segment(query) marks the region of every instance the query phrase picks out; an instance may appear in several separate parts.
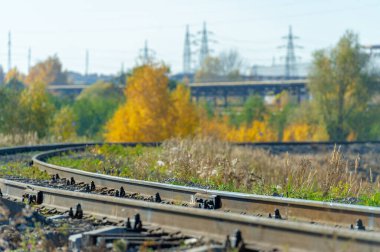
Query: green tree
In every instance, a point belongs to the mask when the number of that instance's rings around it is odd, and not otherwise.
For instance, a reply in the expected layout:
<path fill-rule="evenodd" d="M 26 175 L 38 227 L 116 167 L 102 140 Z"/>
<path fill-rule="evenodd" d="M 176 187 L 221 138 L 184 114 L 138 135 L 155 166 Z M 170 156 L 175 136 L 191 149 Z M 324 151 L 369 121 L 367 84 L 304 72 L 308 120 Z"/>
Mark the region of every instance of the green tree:
<path fill-rule="evenodd" d="M 91 137 L 102 136 L 102 127 L 112 116 L 117 108 L 124 100 L 124 96 L 119 87 L 114 84 L 103 82 L 98 82 L 83 91 L 77 98 L 73 106 L 73 110 L 76 118 L 77 133 L 81 136 Z"/>
<path fill-rule="evenodd" d="M 288 124 L 290 115 L 292 114 L 295 108 L 293 104 L 287 104 L 282 107 L 283 108 L 278 108 L 271 111 L 269 119 L 269 123 L 272 129 L 276 132 L 277 132 L 277 140 L 280 141 L 282 140 L 284 131 L 286 127 Z"/>
<path fill-rule="evenodd" d="M 268 114 L 268 110 L 266 106 L 265 105 L 264 100 L 261 96 L 257 95 L 250 95 L 245 102 L 242 109 L 237 111 L 232 109 L 233 108 L 227 108 L 228 117 L 230 126 L 231 125 L 237 127 L 241 126 L 243 123 L 248 126 L 251 126 L 254 120 L 263 121 L 266 114 L 267 115 Z"/>
<path fill-rule="evenodd" d="M 3 69 L 1 65 L 0 66 L 0 84 L 1 86 L 4 82 L 5 74 Z"/>
<path fill-rule="evenodd" d="M 66 107 L 62 107 L 59 111 L 55 113 L 50 130 L 51 135 L 58 141 L 66 141 L 75 139 L 76 135 L 76 125 L 74 113 L 72 108 L 68 106 L 64 106 Z"/>
<path fill-rule="evenodd" d="M 7 135 L 15 136 L 20 133 L 20 129 L 23 123 L 22 122 L 20 112 L 19 99 L 20 101 L 20 91 L 16 89 L 9 88 L 9 86 L 2 86 L 0 89 L 0 132 Z"/>
<path fill-rule="evenodd" d="M 249 96 L 244 105 L 242 113 L 242 121 L 249 125 L 254 121 L 252 120 L 263 120 L 266 113 L 266 107 L 264 103 L 264 99 L 261 96 L 257 95 L 252 95 L 250 96 Z"/>
<path fill-rule="evenodd" d="M 380 104 L 372 104 L 362 113 L 357 112 L 352 115 L 350 125 L 355 131 L 355 135 L 356 139 L 363 140 L 380 140 Z"/>
<path fill-rule="evenodd" d="M 288 92 L 284 91 L 275 96 L 274 105 L 269 114 L 269 122 L 270 126 L 277 134 L 277 140 L 280 141 L 283 139 L 283 134 L 286 127 L 289 123 L 291 116 L 294 112 L 296 105 L 292 101 L 291 97 Z"/>
<path fill-rule="evenodd" d="M 338 141 L 342 141 L 346 140 L 349 134 L 365 130 L 366 125 L 356 124 L 361 121 L 369 105 L 370 100 L 373 93 L 375 74 L 370 68 L 368 55 L 361 51 L 358 36 L 352 32 L 346 32 L 339 41 L 336 47 L 330 50 L 320 50 L 314 53 L 314 58 L 309 78 L 309 88 L 314 102 L 325 123 L 328 134 L 331 140 Z"/>
<path fill-rule="evenodd" d="M 202 103 L 201 101 L 200 107 L 202 108 L 206 115 L 208 119 L 210 119 L 214 118 L 216 114 L 215 109 L 211 102 L 207 101 L 203 101 Z"/>
<path fill-rule="evenodd" d="M 17 68 L 13 68 L 5 75 L 4 82 L 5 84 L 8 88 L 21 91 L 25 87 L 23 82 L 24 78 L 24 76 L 19 72 Z"/>
<path fill-rule="evenodd" d="M 54 106 L 46 90 L 46 85 L 42 83 L 33 83 L 23 90 L 21 94 L 19 107 L 21 108 L 19 121 L 22 122 L 22 125 L 21 131 L 24 133 L 37 133 L 38 137 L 41 138 L 45 137 L 47 135 L 49 126 L 54 112 Z"/>

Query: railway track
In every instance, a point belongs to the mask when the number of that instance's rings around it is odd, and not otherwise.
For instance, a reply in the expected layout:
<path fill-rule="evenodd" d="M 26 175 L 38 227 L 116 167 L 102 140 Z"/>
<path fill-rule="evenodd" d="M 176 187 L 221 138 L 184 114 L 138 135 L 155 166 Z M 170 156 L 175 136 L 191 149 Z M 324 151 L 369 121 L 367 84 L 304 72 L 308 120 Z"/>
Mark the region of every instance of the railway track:
<path fill-rule="evenodd" d="M 143 222 L 160 226 L 170 230 L 179 230 L 184 234 L 194 236 L 203 236 L 223 244 L 228 236 L 239 230 L 242 236 L 245 248 L 259 248 L 298 251 L 311 251 L 315 250 L 322 251 L 374 251 L 380 247 L 380 233 L 343 229 L 275 219 L 271 219 L 217 211 L 207 211 L 200 209 L 161 204 L 106 196 L 89 194 L 29 185 L 24 183 L 0 179 L 0 187 L 4 196 L 20 200 L 25 193 L 34 193 L 40 197 L 39 205 L 64 211 L 80 203 L 84 212 L 99 218 L 106 217 L 112 220 L 124 220 L 136 214 L 140 215 Z"/>
<path fill-rule="evenodd" d="M 376 232 L 380 229 L 380 212 L 379 208 L 292 199 L 199 189 L 188 187 L 142 181 L 87 172 L 49 164 L 44 161 L 49 157 L 61 154 L 70 150 L 79 151 L 87 146 L 95 143 L 72 145 L 38 146 L 40 151 L 47 151 L 33 157 L 33 165 L 54 175 L 58 174 L 62 178 L 74 178 L 78 182 L 93 183 L 98 187 L 118 188 L 123 187 L 126 191 L 151 196 L 158 193 L 163 200 L 187 204 L 194 207 L 184 207 L 133 200 L 124 198 L 68 191 L 32 185 L 4 179 L 0 179 L 0 187 L 4 196 L 19 200 L 27 192 L 41 193 L 43 197 L 41 204 L 48 207 L 67 210 L 69 206 L 81 205 L 86 213 L 100 217 L 107 217 L 111 219 L 122 220 L 139 213 L 143 221 L 171 229 L 176 229 L 190 235 L 200 235 L 217 241 L 221 243 L 225 242 L 227 236 L 240 229 L 247 247 L 260 248 L 274 248 L 284 250 L 371 251 L 376 251 L 380 246 L 380 233 Z M 37 151 L 32 147 L 20 147 L 12 150 L 0 149 L 0 155 L 29 151 Z M 349 229 L 359 218 L 364 224 L 366 231 Z M 269 212 L 275 216 L 274 209 L 278 209 L 282 219 L 268 218 Z M 196 206 L 215 209 L 213 210 L 196 209 Z"/>
<path fill-rule="evenodd" d="M 84 171 L 55 165 L 47 163 L 43 161 L 50 157 L 63 154 L 68 151 L 80 151 L 86 147 L 82 146 L 83 147 L 69 148 L 44 152 L 33 157 L 33 165 L 46 172 L 53 175 L 57 174 L 62 178 L 69 178 L 73 177 L 76 181 L 84 182 L 89 184 L 93 182 L 98 187 L 105 187 L 119 189 L 122 187 L 129 193 L 137 193 L 147 196 L 153 196 L 158 193 L 161 199 L 168 201 L 173 201 L 179 204 L 198 205 L 202 208 L 214 209 L 218 211 L 227 211 L 251 215 L 262 216 L 275 215 L 274 211 L 277 209 L 283 219 L 308 222 L 314 222 L 348 228 L 352 225 L 355 226 L 356 222 L 360 219 L 367 230 L 380 230 L 380 208 L 325 202 L 295 199 L 279 197 L 267 196 L 211 190 L 153 182 L 144 181 L 99 174 Z"/>

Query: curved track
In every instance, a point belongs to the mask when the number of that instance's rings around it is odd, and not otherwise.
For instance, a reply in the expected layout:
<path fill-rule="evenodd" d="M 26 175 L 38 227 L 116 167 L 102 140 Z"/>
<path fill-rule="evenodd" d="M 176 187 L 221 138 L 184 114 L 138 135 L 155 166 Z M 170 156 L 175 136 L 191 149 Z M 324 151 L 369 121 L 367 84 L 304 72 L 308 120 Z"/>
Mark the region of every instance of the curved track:
<path fill-rule="evenodd" d="M 94 182 L 96 186 L 119 189 L 118 188 L 123 187 L 128 193 L 137 193 L 148 196 L 152 196 L 158 193 L 163 200 L 195 205 L 201 200 L 212 200 L 216 209 L 252 215 L 257 215 L 268 216 L 269 213 L 273 214 L 275 209 L 279 209 L 283 218 L 292 220 L 323 223 L 348 227 L 359 219 L 361 219 L 368 230 L 380 230 L 380 208 L 325 202 L 266 196 L 210 190 L 152 182 L 131 179 L 93 173 L 46 163 L 43 161 L 50 157 L 63 154 L 68 151 L 80 151 L 86 147 L 69 148 L 45 152 L 37 155 L 33 157 L 33 164 L 42 170 L 46 171 L 50 174 L 58 174 L 62 178 L 69 178 L 73 177 L 77 181 L 88 183 Z"/>
<path fill-rule="evenodd" d="M 111 219 L 124 219 L 140 212 L 143 221 L 161 226 L 180 230 L 191 235 L 202 235 L 208 238 L 223 242 L 226 236 L 238 229 L 242 232 L 245 241 L 247 245 L 293 250 L 376 251 L 380 246 L 380 233 L 354 230 L 347 228 L 359 218 L 363 220 L 367 230 L 380 230 L 380 208 L 357 206 L 291 199 L 207 190 L 121 178 L 98 174 L 47 164 L 44 160 L 49 157 L 70 150 L 78 150 L 97 143 L 84 143 L 82 144 L 50 145 L 31 147 L 20 147 L 5 149 L 0 149 L 0 155 L 12 154 L 29 151 L 48 151 L 33 157 L 34 165 L 52 174 L 56 174 L 67 178 L 74 177 L 76 181 L 82 181 L 88 183 L 94 181 L 97 187 L 102 186 L 117 188 L 122 186 L 129 192 L 136 192 L 147 195 L 154 195 L 158 192 L 163 199 L 196 204 L 196 199 L 216 199 L 219 211 L 207 210 L 139 201 L 129 199 L 75 192 L 30 185 L 0 178 L 0 187 L 5 197 L 20 199 L 25 192 L 41 193 L 43 197 L 42 205 L 65 210 L 80 203 L 86 213 L 101 217 L 106 216 Z M 272 219 L 254 216 L 259 214 L 266 216 L 277 207 L 285 220 Z M 344 226 L 342 228 L 294 221 L 310 221 Z M 58 151 L 50 151 L 58 148 L 66 148 Z M 224 212 L 228 210 L 237 213 Z M 238 214 L 242 212 L 247 214 Z"/>

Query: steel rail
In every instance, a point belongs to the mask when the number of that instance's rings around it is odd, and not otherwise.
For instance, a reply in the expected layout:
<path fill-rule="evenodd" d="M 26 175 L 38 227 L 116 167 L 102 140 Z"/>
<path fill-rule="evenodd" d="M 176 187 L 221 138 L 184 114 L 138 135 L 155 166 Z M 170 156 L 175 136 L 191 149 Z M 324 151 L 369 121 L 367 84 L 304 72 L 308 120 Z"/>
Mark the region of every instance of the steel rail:
<path fill-rule="evenodd" d="M 101 145 L 105 144 L 114 145 L 114 144 L 126 146 L 130 146 L 132 147 L 137 145 L 152 146 L 157 146 L 161 144 L 160 142 L 152 142 L 138 143 L 130 142 L 126 143 L 126 142 L 115 143 L 93 142 L 83 142 L 81 143 L 63 143 L 53 144 L 35 145 L 31 145 L 8 147 L 4 147 L 0 148 L 0 156 L 17 154 L 26 152 L 45 151 L 61 149 L 66 148 L 76 148 L 80 147 L 84 148 L 90 146 Z"/>
<path fill-rule="evenodd" d="M 90 142 L 86 143 L 72 143 L 54 144 L 38 145 L 24 146 L 4 147 L 0 148 L 0 156 L 17 154 L 20 153 L 28 152 L 41 151 L 46 151 L 65 148 L 87 146 L 101 144 L 103 143 L 93 142 Z"/>
<path fill-rule="evenodd" d="M 153 146 L 157 146 L 161 144 L 161 142 L 140 143 L 136 142 L 137 143 L 117 142 L 113 143 L 95 142 L 84 142 L 80 143 L 63 143 L 53 144 L 35 145 L 31 145 L 8 147 L 0 147 L 0 155 L 8 155 L 26 152 L 39 151 L 46 151 L 73 147 L 89 146 L 107 144 L 120 144 L 126 146 L 134 146 L 138 145 Z M 376 144 L 380 145 L 380 141 L 348 141 L 334 142 L 325 141 L 321 142 L 260 142 L 254 143 L 250 142 L 236 143 L 230 143 L 237 146 L 256 147 L 264 148 L 277 147 L 289 147 L 298 146 L 315 148 L 328 146 L 327 147 L 336 145 L 338 146 L 361 145 L 365 145 Z"/>
<path fill-rule="evenodd" d="M 85 147 L 77 147 L 45 152 L 37 155 L 33 157 L 33 165 L 50 174 L 57 174 L 62 178 L 69 178 L 73 177 L 77 181 L 88 183 L 94 182 L 97 187 L 106 187 L 118 189 L 122 186 L 128 193 L 138 193 L 143 195 L 152 196 L 159 192 L 160 198 L 167 201 L 184 202 L 190 204 L 196 204 L 196 199 L 218 199 L 220 210 L 255 215 L 268 216 L 269 213 L 273 213 L 275 209 L 279 209 L 282 217 L 288 220 L 293 220 L 309 222 L 315 222 L 333 225 L 337 225 L 348 228 L 359 219 L 362 220 L 367 230 L 380 230 L 380 208 L 354 205 L 287 198 L 249 194 L 210 190 L 153 182 L 125 178 L 93 173 L 46 163 L 45 160 L 50 157 L 63 154 L 68 151 L 79 151 Z"/>
<path fill-rule="evenodd" d="M 160 226 L 164 228 L 175 229 L 189 235 L 201 236 L 221 242 L 225 240 L 227 235 L 231 234 L 237 229 L 241 231 L 245 243 L 249 246 L 255 246 L 275 248 L 288 251 L 348 251 L 376 251 L 380 246 L 380 233 L 334 228 L 326 226 L 273 219 L 229 213 L 169 205 L 122 198 L 118 198 L 94 194 L 76 192 L 31 185 L 4 179 L 0 179 L 0 187 L 4 196 L 20 200 L 25 192 L 35 191 L 43 195 L 42 205 L 51 208 L 62 210 L 81 204 L 84 213 L 99 217 L 106 217 L 113 220 L 125 220 L 135 214 L 139 213 L 143 222 Z"/>

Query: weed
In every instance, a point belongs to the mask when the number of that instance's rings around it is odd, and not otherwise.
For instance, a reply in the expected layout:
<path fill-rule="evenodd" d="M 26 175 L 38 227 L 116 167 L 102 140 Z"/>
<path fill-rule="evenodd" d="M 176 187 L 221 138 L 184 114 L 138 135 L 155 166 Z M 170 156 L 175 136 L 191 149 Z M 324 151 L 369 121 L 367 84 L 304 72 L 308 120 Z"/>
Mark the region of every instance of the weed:
<path fill-rule="evenodd" d="M 331 154 L 305 155 L 295 155 L 286 154 L 274 155 L 262 149 L 256 149 L 236 146 L 210 138 L 196 138 L 192 139 L 175 139 L 166 141 L 158 148 L 138 146 L 134 148 L 111 145 L 90 147 L 83 153 L 50 158 L 48 161 L 55 164 L 95 172 L 151 181 L 167 182 L 175 184 L 200 186 L 220 190 L 270 195 L 281 195 L 288 197 L 314 200 L 337 201 L 344 201 L 349 198 L 359 199 L 359 204 L 372 205 L 380 205 L 380 182 L 378 177 L 374 176 L 371 169 L 369 174 L 360 172 L 362 163 L 359 156 L 352 160 L 344 157 L 339 147 L 335 147 Z"/>

